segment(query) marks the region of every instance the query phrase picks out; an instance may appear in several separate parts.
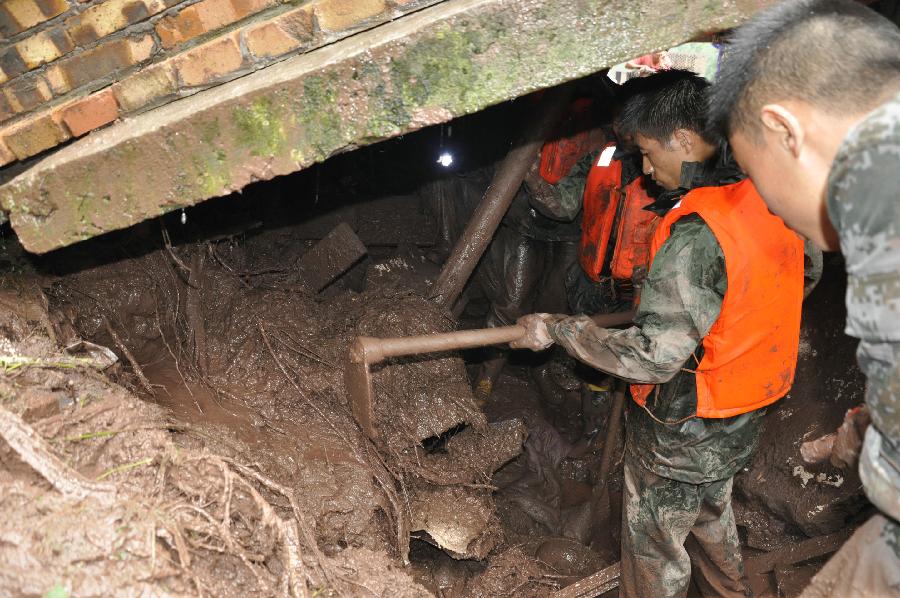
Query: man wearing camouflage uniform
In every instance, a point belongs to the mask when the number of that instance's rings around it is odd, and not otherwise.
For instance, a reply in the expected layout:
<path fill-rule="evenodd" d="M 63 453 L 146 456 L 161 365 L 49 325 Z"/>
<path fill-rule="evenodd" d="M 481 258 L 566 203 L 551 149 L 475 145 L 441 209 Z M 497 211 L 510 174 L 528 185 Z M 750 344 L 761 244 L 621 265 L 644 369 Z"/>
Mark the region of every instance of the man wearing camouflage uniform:
<path fill-rule="evenodd" d="M 628 411 L 623 510 L 621 589 L 623 597 L 685 596 L 694 566 L 702 590 L 723 595 L 743 595 L 746 591 L 738 536 L 731 504 L 732 478 L 747 462 L 757 446 L 764 408 L 788 392 L 795 367 L 803 284 L 803 243 L 770 214 L 730 157 L 729 147 L 712 142 L 704 135 L 707 82 L 689 72 L 671 71 L 647 77 L 645 87 L 627 100 L 621 119 L 623 130 L 632 133 L 644 156 L 644 172 L 666 190 L 651 207 L 664 215 L 653 238 L 651 266 L 642 289 L 634 327 L 619 331 L 599 329 L 587 317 L 534 314 L 519 320 L 528 330 L 526 340 L 513 346 L 538 350 L 556 342 L 587 365 L 634 382 Z M 730 353 L 743 368 L 735 373 L 713 362 Z M 688 555 L 684 544 L 690 533 L 695 547 Z M 748 330 L 741 318 L 754 321 Z M 729 212 L 745 216 L 733 221 Z"/>
<path fill-rule="evenodd" d="M 858 362 L 867 379 L 866 403 L 871 419 L 860 454 L 859 471 L 867 497 L 882 512 L 865 523 L 813 580 L 804 597 L 900 596 L 900 338 L 900 80 L 900 29 L 868 8 L 848 0 L 801 0 L 782 4 L 759 14 L 737 31 L 731 42 L 710 102 L 711 124 L 729 137 L 738 161 L 756 184 L 770 209 L 796 230 L 826 249 L 840 248 L 845 257 L 848 276 L 846 333 L 859 338 Z"/>

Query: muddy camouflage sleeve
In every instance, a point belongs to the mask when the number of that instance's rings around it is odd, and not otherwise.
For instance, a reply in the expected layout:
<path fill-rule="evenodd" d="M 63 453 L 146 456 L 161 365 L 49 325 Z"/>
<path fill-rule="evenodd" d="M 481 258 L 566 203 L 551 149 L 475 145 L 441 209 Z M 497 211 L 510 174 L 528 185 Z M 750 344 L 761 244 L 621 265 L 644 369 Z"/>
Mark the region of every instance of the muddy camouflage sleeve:
<path fill-rule="evenodd" d="M 562 319 L 549 325 L 554 340 L 574 356 L 588 365 L 633 382 L 660 383 L 670 380 L 689 360 L 701 339 L 705 336 L 718 317 L 727 285 L 723 252 L 711 230 L 699 216 L 690 215 L 674 223 L 670 236 L 655 256 L 641 293 L 641 303 L 635 319 L 636 326 L 623 330 L 610 330 L 597 327 L 588 317 L 581 315 Z"/>
<path fill-rule="evenodd" d="M 542 180 L 541 189 L 535 189 L 529 185 L 532 207 L 545 216 L 557 220 L 569 222 L 575 219 L 581 210 L 585 183 L 592 164 L 597 152 L 584 156 L 575 164 L 567 175 L 554 185 L 550 185 Z"/>
<path fill-rule="evenodd" d="M 834 160 L 828 183 L 828 207 L 830 217 L 839 235 L 848 273 L 846 334 L 861 339 L 857 353 L 860 367 L 867 377 L 866 401 L 874 423 L 867 434 L 860 462 L 860 473 L 869 499 L 890 516 L 900 520 L 900 168 L 900 94 L 874 111 L 848 134 Z"/>

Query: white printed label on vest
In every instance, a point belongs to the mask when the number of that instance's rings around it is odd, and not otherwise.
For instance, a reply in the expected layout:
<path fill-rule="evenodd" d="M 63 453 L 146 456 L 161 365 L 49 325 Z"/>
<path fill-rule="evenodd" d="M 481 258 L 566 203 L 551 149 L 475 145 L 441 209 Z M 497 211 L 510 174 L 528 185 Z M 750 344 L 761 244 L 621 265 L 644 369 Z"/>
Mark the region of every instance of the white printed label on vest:
<path fill-rule="evenodd" d="M 614 154 L 616 150 L 616 146 L 609 146 L 604 149 L 601 153 L 598 160 L 596 165 L 599 167 L 605 167 L 609 166 L 612 160 Z"/>

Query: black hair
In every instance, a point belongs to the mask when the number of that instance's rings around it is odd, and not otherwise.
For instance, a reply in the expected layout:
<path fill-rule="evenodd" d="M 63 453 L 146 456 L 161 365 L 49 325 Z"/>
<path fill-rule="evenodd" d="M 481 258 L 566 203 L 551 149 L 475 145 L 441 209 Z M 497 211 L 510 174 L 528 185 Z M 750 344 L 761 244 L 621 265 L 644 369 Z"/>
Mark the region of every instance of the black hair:
<path fill-rule="evenodd" d="M 623 106 L 617 122 L 617 128 L 622 134 L 631 136 L 637 133 L 661 142 L 668 142 L 677 128 L 690 130 L 706 138 L 706 115 L 708 82 L 700 76 L 688 71 L 678 70 L 665 70 L 650 76 L 631 79 L 622 86 L 621 95 L 624 99 Z"/>
<path fill-rule="evenodd" d="M 710 93 L 709 116 L 710 128 L 717 134 L 726 136 L 739 129 L 755 139 L 759 126 L 754 117 L 764 104 L 789 99 L 801 99 L 831 114 L 854 114 L 873 109 L 888 89 L 896 84 L 900 75 L 900 30 L 892 23 L 872 10 L 852 0 L 789 0 L 761 12 L 738 28 L 727 43 L 720 69 Z"/>

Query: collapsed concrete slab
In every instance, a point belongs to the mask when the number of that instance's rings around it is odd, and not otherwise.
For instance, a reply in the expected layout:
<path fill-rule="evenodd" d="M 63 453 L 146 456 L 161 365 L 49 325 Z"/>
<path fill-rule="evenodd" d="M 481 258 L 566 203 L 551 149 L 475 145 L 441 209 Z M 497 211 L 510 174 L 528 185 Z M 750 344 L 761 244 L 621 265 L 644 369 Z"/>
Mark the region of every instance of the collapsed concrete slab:
<path fill-rule="evenodd" d="M 441 122 L 532 91 L 591 73 L 629 58 L 735 25 L 766 4 L 768 0 L 686 3 L 669 0 L 647 3 L 624 0 L 570 0 L 551 4 L 537 0 L 449 0 L 342 41 L 287 60 L 231 82 L 121 122 L 67 146 L 0 187 L 0 202 L 26 249 L 42 253 L 243 188 L 247 184 L 302 169 L 333 154 Z"/>

